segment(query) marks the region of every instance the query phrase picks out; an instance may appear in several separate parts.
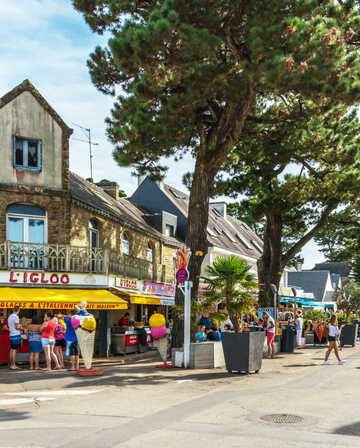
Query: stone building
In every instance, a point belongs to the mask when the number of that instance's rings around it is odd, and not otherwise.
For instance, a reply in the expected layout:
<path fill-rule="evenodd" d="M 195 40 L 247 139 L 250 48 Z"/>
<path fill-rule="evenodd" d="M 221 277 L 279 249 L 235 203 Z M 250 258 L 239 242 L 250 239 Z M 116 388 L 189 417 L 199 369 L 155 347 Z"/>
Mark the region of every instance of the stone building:
<path fill-rule="evenodd" d="M 119 318 L 118 310 L 129 308 L 135 320 L 143 317 L 144 306 L 168 304 L 174 299 L 174 273 L 173 258 L 179 243 L 174 237 L 166 235 L 149 224 L 146 213 L 125 199 L 118 197 L 119 186 L 113 182 L 96 185 L 69 171 L 69 141 L 72 131 L 29 81 L 25 81 L 0 99 L 0 293 L 0 318 L 6 314 L 5 310 L 19 302 L 23 308 L 66 308 L 86 297 L 89 304 L 99 318 L 104 334 Z"/>

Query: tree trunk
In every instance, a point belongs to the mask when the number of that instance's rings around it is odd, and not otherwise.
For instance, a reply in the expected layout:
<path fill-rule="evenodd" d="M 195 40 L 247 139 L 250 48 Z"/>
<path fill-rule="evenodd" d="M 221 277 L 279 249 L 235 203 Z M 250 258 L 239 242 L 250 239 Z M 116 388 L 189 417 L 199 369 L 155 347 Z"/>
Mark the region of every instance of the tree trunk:
<path fill-rule="evenodd" d="M 230 297 L 226 297 L 225 299 L 226 303 L 226 307 L 229 315 L 229 317 L 232 323 L 234 331 L 237 333 L 241 332 L 240 331 L 240 328 L 238 318 L 236 314 L 229 310 Z"/>
<path fill-rule="evenodd" d="M 194 171 L 189 201 L 187 224 L 186 246 L 190 248 L 192 254 L 188 268 L 189 278 L 192 283 L 192 300 L 197 300 L 199 283 L 202 263 L 208 250 L 207 231 L 209 208 L 209 199 L 215 176 L 220 170 L 229 153 L 240 139 L 245 121 L 250 109 L 255 101 L 256 91 L 255 87 L 249 81 L 248 88 L 248 94 L 243 101 L 237 104 L 232 104 L 222 113 L 213 129 L 207 134 L 201 124 L 199 128 L 200 143 Z M 182 323 L 176 321 L 184 317 L 177 311 L 174 316 L 173 347 L 179 347 L 183 346 L 184 327 Z M 176 305 L 183 306 L 183 300 L 181 291 L 177 291 L 175 301 Z M 203 255 L 195 255 L 196 251 L 201 251 Z"/>
<path fill-rule="evenodd" d="M 281 278 L 282 254 L 282 246 L 281 242 L 282 232 L 282 220 L 281 215 L 266 215 L 266 227 L 264 237 L 264 244 L 263 255 L 258 261 L 259 294 L 259 303 L 261 307 L 269 307 L 273 306 L 274 300 L 274 296 L 270 285 L 274 284 L 278 290 Z"/>
<path fill-rule="evenodd" d="M 191 251 L 191 256 L 188 267 L 189 275 L 189 279 L 192 283 L 191 300 L 197 300 L 202 263 L 208 249 L 207 232 L 210 192 L 214 179 L 216 173 L 213 174 L 206 169 L 206 165 L 204 161 L 199 160 L 196 162 L 189 202 L 189 208 L 187 226 L 187 231 L 185 244 Z M 174 316 L 174 324 L 172 334 L 172 347 L 183 347 L 184 334 L 183 311 L 175 311 Z M 177 288 L 175 300 L 176 306 L 180 307 L 184 307 L 184 296 L 180 288 Z M 203 255 L 196 255 L 196 251 L 201 251 Z"/>

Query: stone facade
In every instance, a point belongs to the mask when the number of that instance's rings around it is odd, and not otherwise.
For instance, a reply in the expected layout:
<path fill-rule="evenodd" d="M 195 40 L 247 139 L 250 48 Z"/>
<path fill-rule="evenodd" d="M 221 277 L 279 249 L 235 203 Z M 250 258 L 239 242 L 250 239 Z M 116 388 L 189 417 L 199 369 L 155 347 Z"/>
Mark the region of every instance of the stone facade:
<path fill-rule="evenodd" d="M 103 261 L 106 273 L 112 261 L 114 270 L 120 271 L 125 264 L 131 264 L 134 270 L 124 269 L 124 273 L 128 272 L 137 273 L 155 279 L 163 277 L 164 265 L 173 269 L 173 257 L 176 250 L 177 240 L 167 243 L 160 233 L 149 226 L 142 216 L 141 211 L 129 203 L 118 208 L 118 185 L 112 182 L 99 185 L 102 189 L 78 177 L 76 185 L 70 181 L 75 175 L 69 173 L 69 139 L 72 131 L 29 81 L 26 80 L 0 99 L 0 154 L 3 165 L 0 180 L 0 243 L 4 244 L 7 239 L 7 209 L 9 205 L 16 204 L 34 205 L 43 208 L 46 212 L 46 235 L 44 244 L 78 246 L 82 248 L 89 248 L 89 220 L 95 220 L 99 237 L 98 246 L 102 251 Z M 42 139 L 42 162 L 39 170 L 32 170 L 28 167 L 15 168 L 13 141 L 14 136 L 27 139 Z M 130 258 L 118 257 L 122 252 L 122 239 L 125 231 L 130 243 Z M 152 264 L 147 262 L 147 250 L 149 245 L 153 248 Z M 76 198 L 75 191 L 77 187 L 77 193 L 87 191 L 89 196 Z M 89 257 L 85 250 L 84 259 L 88 261 Z M 109 208 L 109 198 L 113 201 Z M 141 268 L 136 270 L 137 262 Z M 165 269 L 166 274 L 172 270 Z M 95 261 L 92 266 L 98 266 Z"/>
<path fill-rule="evenodd" d="M 0 185 L 0 241 L 7 241 L 6 226 L 6 211 L 8 206 L 15 203 L 27 204 L 41 207 L 46 211 L 47 219 L 47 240 L 48 244 L 70 244 L 70 200 L 69 193 L 65 192 L 57 192 L 40 188 L 34 188 L 22 186 L 14 187 L 5 187 Z"/>
<path fill-rule="evenodd" d="M 122 236 L 125 231 L 130 241 L 130 255 L 145 260 L 147 259 L 147 245 L 150 243 L 153 248 L 153 262 L 160 264 L 169 264 L 170 257 L 172 267 L 172 257 L 175 252 L 175 248 L 169 246 L 163 245 L 163 250 L 166 254 L 162 261 L 160 258 L 160 247 L 162 243 L 152 236 L 136 230 L 88 209 L 81 207 L 75 203 L 71 204 L 71 217 L 70 244 L 74 246 L 89 246 L 89 220 L 95 220 L 97 224 L 99 232 L 99 248 L 122 252 Z"/>

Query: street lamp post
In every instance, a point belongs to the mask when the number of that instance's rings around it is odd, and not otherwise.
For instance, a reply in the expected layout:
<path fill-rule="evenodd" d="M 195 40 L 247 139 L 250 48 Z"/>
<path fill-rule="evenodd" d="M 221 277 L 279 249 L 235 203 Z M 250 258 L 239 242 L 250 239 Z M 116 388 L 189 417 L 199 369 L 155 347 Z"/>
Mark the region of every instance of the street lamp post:
<path fill-rule="evenodd" d="M 294 322 L 296 319 L 296 315 L 297 299 L 297 293 L 296 288 L 291 288 L 292 292 L 294 296 Z"/>

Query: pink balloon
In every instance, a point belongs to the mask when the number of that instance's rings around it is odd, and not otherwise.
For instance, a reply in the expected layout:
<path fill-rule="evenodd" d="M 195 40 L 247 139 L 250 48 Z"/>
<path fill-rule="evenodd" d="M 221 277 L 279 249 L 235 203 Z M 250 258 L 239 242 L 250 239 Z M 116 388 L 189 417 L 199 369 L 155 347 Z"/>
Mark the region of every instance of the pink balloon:
<path fill-rule="evenodd" d="M 71 323 L 74 329 L 77 329 L 80 325 L 80 320 L 77 316 L 73 316 L 71 319 Z"/>
<path fill-rule="evenodd" d="M 158 339 L 166 335 L 167 334 L 167 330 L 165 326 L 163 326 L 161 327 L 151 328 L 151 334 L 154 339 Z"/>

